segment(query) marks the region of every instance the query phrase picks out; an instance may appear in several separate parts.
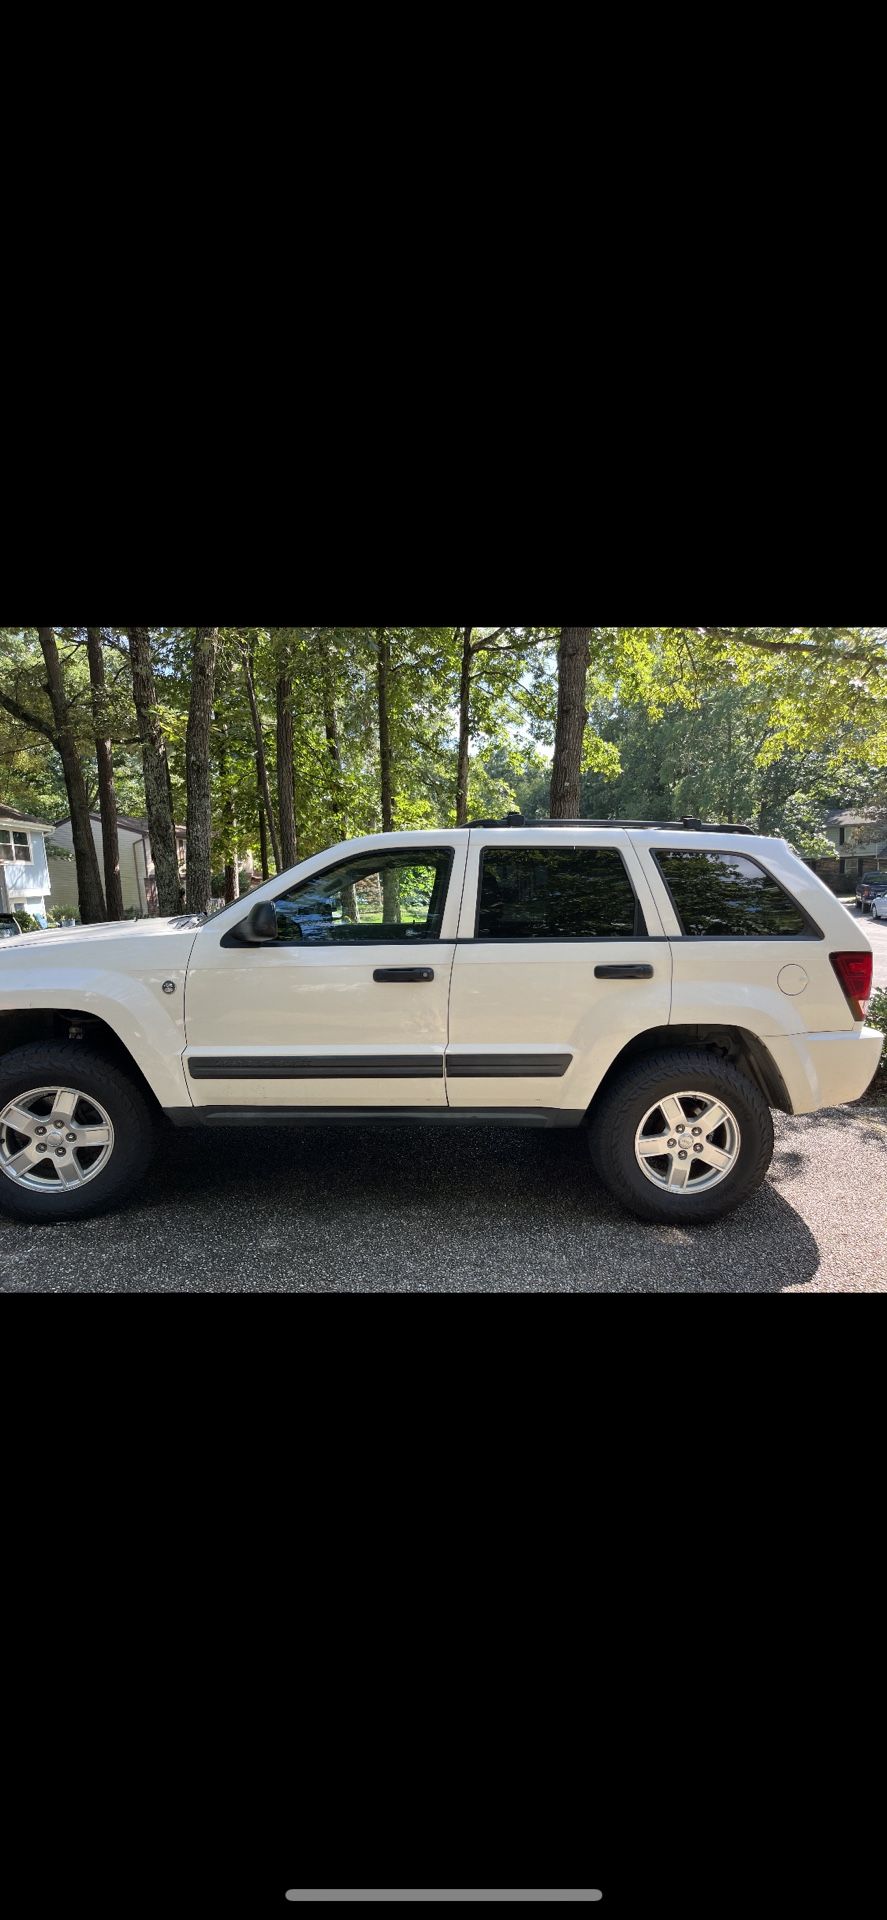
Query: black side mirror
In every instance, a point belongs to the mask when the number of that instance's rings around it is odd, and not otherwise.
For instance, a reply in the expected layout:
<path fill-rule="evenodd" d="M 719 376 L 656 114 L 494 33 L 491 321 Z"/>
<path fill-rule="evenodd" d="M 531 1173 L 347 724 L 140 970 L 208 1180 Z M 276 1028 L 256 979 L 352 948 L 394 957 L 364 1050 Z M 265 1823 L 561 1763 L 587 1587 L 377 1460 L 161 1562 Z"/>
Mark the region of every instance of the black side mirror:
<path fill-rule="evenodd" d="M 256 903 L 247 917 L 238 924 L 236 931 L 239 942 L 250 945 L 261 945 L 276 942 L 278 938 L 278 924 L 276 911 L 273 902 L 263 901 Z"/>

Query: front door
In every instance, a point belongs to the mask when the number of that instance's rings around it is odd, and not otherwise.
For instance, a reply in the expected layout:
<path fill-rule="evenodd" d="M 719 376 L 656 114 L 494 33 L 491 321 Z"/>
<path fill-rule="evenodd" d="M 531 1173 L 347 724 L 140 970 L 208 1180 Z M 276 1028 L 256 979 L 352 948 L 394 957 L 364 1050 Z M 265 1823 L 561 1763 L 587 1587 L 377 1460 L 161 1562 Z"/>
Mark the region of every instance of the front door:
<path fill-rule="evenodd" d="M 541 827 L 524 838 L 515 830 L 472 831 L 457 952 L 453 970 L 447 1072 L 448 1103 L 452 1107 L 547 1109 L 577 1115 L 586 1110 L 602 1078 L 623 1047 L 641 1031 L 666 1025 L 670 1017 L 671 953 L 648 881 L 624 831 Z"/>
<path fill-rule="evenodd" d="M 276 895 L 271 884 L 203 926 L 195 941 L 186 981 L 186 1050 L 184 1060 L 189 1096 L 196 1106 L 220 1108 L 445 1107 L 444 1070 L 449 994 L 468 839 L 467 832 L 399 835 L 396 846 L 357 842 L 346 856 L 320 855 L 303 865 L 296 880 Z M 279 939 L 268 946 L 243 945 L 236 930 L 258 899 L 275 899 Z"/>

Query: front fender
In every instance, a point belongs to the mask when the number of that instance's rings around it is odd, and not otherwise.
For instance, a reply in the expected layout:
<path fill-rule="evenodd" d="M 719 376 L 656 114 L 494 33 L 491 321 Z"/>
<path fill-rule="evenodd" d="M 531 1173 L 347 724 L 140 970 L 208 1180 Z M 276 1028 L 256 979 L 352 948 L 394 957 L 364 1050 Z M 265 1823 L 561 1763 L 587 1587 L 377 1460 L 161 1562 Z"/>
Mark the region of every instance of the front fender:
<path fill-rule="evenodd" d="M 124 970 L 109 964 L 97 966 L 84 959 L 41 952 L 35 960 L 34 949 L 19 959 L 6 954 L 0 977 L 0 1011 L 23 1013 L 32 1010 L 82 1013 L 104 1022 L 137 1065 L 162 1107 L 178 1107 L 191 1104 L 182 1063 L 184 1047 L 184 996 L 188 956 L 194 940 L 191 934 L 170 944 L 150 941 L 150 954 Z"/>

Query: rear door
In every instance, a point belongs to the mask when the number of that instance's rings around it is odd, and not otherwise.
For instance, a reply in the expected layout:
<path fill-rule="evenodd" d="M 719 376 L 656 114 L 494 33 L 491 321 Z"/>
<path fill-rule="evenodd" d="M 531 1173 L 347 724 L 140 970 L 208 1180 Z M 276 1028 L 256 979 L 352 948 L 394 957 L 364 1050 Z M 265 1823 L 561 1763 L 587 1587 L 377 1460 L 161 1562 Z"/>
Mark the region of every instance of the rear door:
<path fill-rule="evenodd" d="M 286 887 L 278 881 L 202 927 L 195 940 L 187 976 L 185 1073 L 195 1106 L 230 1108 L 444 1106 L 448 998 L 468 838 L 466 830 L 353 843 L 306 862 Z M 236 939 L 236 926 L 258 900 L 274 898 L 279 940 L 268 946 L 245 946 Z"/>
<path fill-rule="evenodd" d="M 585 1110 L 612 1060 L 638 1031 L 669 1022 L 671 970 L 670 950 L 649 884 L 625 833 L 615 829 L 472 830 L 458 940 L 453 969 L 447 1059 L 447 1096 L 450 1107 Z"/>

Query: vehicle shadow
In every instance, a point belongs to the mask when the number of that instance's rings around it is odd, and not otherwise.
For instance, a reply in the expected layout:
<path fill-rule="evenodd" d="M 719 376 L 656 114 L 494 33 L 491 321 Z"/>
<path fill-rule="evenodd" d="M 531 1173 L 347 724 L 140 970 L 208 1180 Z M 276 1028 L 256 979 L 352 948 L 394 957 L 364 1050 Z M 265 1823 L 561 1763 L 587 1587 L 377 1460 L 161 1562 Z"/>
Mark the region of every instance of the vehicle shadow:
<path fill-rule="evenodd" d="M 163 1251 L 158 1286 L 203 1291 L 364 1291 L 777 1292 L 813 1281 L 820 1263 L 816 1240 L 789 1202 L 770 1184 L 726 1219 L 703 1228 L 661 1228 L 640 1224 L 620 1210 L 593 1178 L 583 1134 L 472 1126 L 445 1128 L 386 1125 L 366 1128 L 336 1126 L 178 1133 L 166 1139 L 145 1189 L 113 1224 L 122 1262 L 127 1239 Z M 134 1285 L 131 1268 L 119 1284 Z"/>
<path fill-rule="evenodd" d="M 837 1108 L 820 1110 L 812 1114 L 792 1117 L 793 1136 L 799 1143 L 799 1152 L 803 1154 L 805 1137 L 815 1139 L 823 1124 L 854 1132 L 855 1139 L 860 1139 L 887 1152 L 887 1107 L 863 1102 L 852 1103 Z"/>

